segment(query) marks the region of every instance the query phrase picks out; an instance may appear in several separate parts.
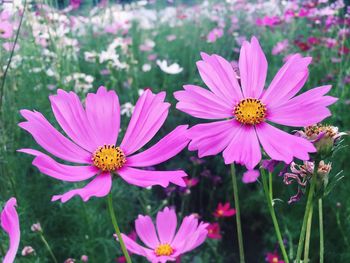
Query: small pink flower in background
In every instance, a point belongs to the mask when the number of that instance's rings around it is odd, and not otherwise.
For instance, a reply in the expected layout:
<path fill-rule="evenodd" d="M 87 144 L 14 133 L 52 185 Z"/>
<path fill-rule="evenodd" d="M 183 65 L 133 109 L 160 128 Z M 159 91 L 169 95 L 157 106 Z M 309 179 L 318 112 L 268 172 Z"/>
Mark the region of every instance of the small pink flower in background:
<path fill-rule="evenodd" d="M 248 170 L 253 170 L 261 160 L 261 145 L 264 150 L 272 159 L 289 163 L 295 158 L 309 160 L 309 154 L 316 151 L 315 147 L 307 140 L 287 133 L 271 125 L 267 121 L 282 125 L 297 127 L 304 127 L 321 121 L 331 115 L 328 106 L 334 103 L 338 99 L 328 96 L 324 96 L 331 88 L 330 84 L 309 90 L 303 94 L 297 95 L 302 88 L 308 77 L 308 66 L 311 61 L 310 57 L 303 57 L 298 54 L 292 55 L 277 73 L 268 88 L 264 89 L 268 63 L 257 39 L 253 37 L 251 42 L 244 42 L 240 52 L 239 63 L 240 82 L 236 79 L 234 70 L 230 63 L 220 56 L 201 53 L 202 60 L 197 62 L 197 66 L 202 79 L 209 89 L 205 89 L 195 85 L 184 85 L 184 90 L 175 92 L 174 96 L 178 101 L 176 108 L 195 117 L 210 120 L 220 120 L 215 122 L 199 124 L 190 128 L 187 134 L 191 141 L 188 148 L 192 151 L 198 151 L 199 158 L 206 156 L 215 155 L 222 152 L 225 164 L 239 163 L 246 166 Z M 250 182 L 253 174 L 257 178 L 257 172 L 249 172 Z"/>
<path fill-rule="evenodd" d="M 82 255 L 81 257 L 81 261 L 84 262 L 88 262 L 88 256 L 86 255 Z"/>
<path fill-rule="evenodd" d="M 176 38 L 176 35 L 172 34 L 173 35 L 168 35 L 166 38 L 166 39 L 168 42 L 172 42 L 172 41 L 176 40 L 177 36 Z"/>
<path fill-rule="evenodd" d="M 276 55 L 281 53 L 287 49 L 289 45 L 289 43 L 288 39 L 286 39 L 277 43 L 276 44 L 273 48 L 272 51 L 272 55 Z"/>
<path fill-rule="evenodd" d="M 31 246 L 25 246 L 22 251 L 21 254 L 23 256 L 27 256 L 32 254 L 36 252 L 35 251 Z"/>
<path fill-rule="evenodd" d="M 127 249 L 131 252 L 138 255 L 146 257 L 151 262 L 158 262 L 175 261 L 177 257 L 194 249 L 199 246 L 205 241 L 208 232 L 207 229 L 208 224 L 201 222 L 199 223 L 197 218 L 194 215 L 186 216 L 183 220 L 176 234 L 177 222 L 177 218 L 174 210 L 167 207 L 162 211 L 158 212 L 156 220 L 156 228 L 154 225 L 151 218 L 148 216 L 139 215 L 135 223 L 136 234 L 147 247 L 143 247 L 126 235 L 122 234 L 123 239 Z"/>
<path fill-rule="evenodd" d="M 266 257 L 265 261 L 266 259 L 266 262 L 271 263 L 284 263 L 284 261 L 280 259 L 278 254 L 277 252 L 269 253 L 271 252 L 267 253 Z"/>
<path fill-rule="evenodd" d="M 224 34 L 224 32 L 222 28 L 214 28 L 213 30 L 208 33 L 207 38 L 207 42 L 209 43 L 213 43 L 217 41 L 217 39 L 221 38 Z"/>
<path fill-rule="evenodd" d="M 80 0 L 70 0 L 70 6 L 74 9 L 78 9 L 80 6 L 82 1 Z"/>
<path fill-rule="evenodd" d="M 72 258 L 69 258 L 65 260 L 64 263 L 75 263 L 76 261 L 76 260 Z"/>
<path fill-rule="evenodd" d="M 13 33 L 13 24 L 9 21 L 10 17 L 10 13 L 8 11 L 4 10 L 0 13 L 0 38 L 2 38 L 7 39 L 12 37 Z"/>
<path fill-rule="evenodd" d="M 230 203 L 228 202 L 223 205 L 221 204 L 223 203 L 219 203 L 217 208 L 214 213 L 214 215 L 216 218 L 227 217 L 231 217 L 235 215 L 236 214 L 236 210 L 234 208 L 230 208 Z"/>
<path fill-rule="evenodd" d="M 140 97 L 136 104 L 123 140 L 117 146 L 116 144 L 120 128 L 120 108 L 118 96 L 114 91 L 109 91 L 104 87 L 100 87 L 96 93 L 88 93 L 84 108 L 78 96 L 73 92 L 58 90 L 56 95 L 50 96 L 51 106 L 57 121 L 71 140 L 64 136 L 52 126 L 40 112 L 25 110 L 21 110 L 22 116 L 27 120 L 19 124 L 20 127 L 29 132 L 40 146 L 53 155 L 66 161 L 80 164 L 75 166 L 59 163 L 48 155 L 39 151 L 31 149 L 22 149 L 18 151 L 36 156 L 33 163 L 42 173 L 59 180 L 70 182 L 84 181 L 93 178 L 85 187 L 69 191 L 62 195 L 53 196 L 52 201 L 60 200 L 64 203 L 76 195 L 80 196 L 84 201 L 88 201 L 92 196 L 99 197 L 105 196 L 110 192 L 112 185 L 112 177 L 116 175 L 130 184 L 142 187 L 147 187 L 155 185 L 166 187 L 171 183 L 181 186 L 186 186 L 183 177 L 187 176 L 184 171 L 146 171 L 139 168 L 152 166 L 166 161 L 180 152 L 188 143 L 186 125 L 179 126 L 150 148 L 140 153 L 135 153 L 152 139 L 166 120 L 170 104 L 165 102 L 165 92 L 154 94 L 148 89 Z"/>
<path fill-rule="evenodd" d="M 155 61 L 157 58 L 158 57 L 157 54 L 151 54 L 147 56 L 147 59 L 150 61 Z"/>
<path fill-rule="evenodd" d="M 321 44 L 319 43 L 321 42 L 319 38 L 315 37 L 309 37 L 307 40 L 307 41 L 309 44 L 314 46 L 315 45 Z"/>
<path fill-rule="evenodd" d="M 299 40 L 295 40 L 294 43 L 301 51 L 307 51 L 311 49 L 311 46 L 306 42 L 304 42 Z"/>
<path fill-rule="evenodd" d="M 31 231 L 36 232 L 42 232 L 42 228 L 40 223 L 39 222 L 34 224 L 31 226 Z"/>
<path fill-rule="evenodd" d="M 332 48 L 336 46 L 337 44 L 337 40 L 333 38 L 323 38 L 322 41 L 325 47 L 330 48 Z"/>
<path fill-rule="evenodd" d="M 272 28 L 282 23 L 281 19 L 277 16 L 266 16 L 262 18 L 258 18 L 256 21 L 256 25 L 259 26 L 266 26 Z"/>
<path fill-rule="evenodd" d="M 9 238 L 9 247 L 7 252 L 3 260 L 3 263 L 13 263 L 15 259 L 18 249 L 20 241 L 20 231 L 19 220 L 17 212 L 15 206 L 16 208 L 17 203 L 16 198 L 12 197 L 6 203 L 3 210 L 2 209 L 0 220 L 2 229 L 8 234 Z"/>
<path fill-rule="evenodd" d="M 208 238 L 213 239 L 221 239 L 222 237 L 221 233 L 220 232 L 220 227 L 219 223 L 215 222 L 216 223 L 210 223 L 207 227 L 208 234 Z"/>
<path fill-rule="evenodd" d="M 4 44 L 3 42 L 3 47 L 5 50 L 9 52 L 12 51 L 14 44 L 15 43 L 9 42 L 5 42 Z M 20 47 L 18 43 L 16 43 L 16 45 L 14 49 L 14 51 L 15 51 L 19 50 Z"/>
<path fill-rule="evenodd" d="M 199 179 L 197 178 L 184 178 L 185 183 L 187 188 L 191 188 L 195 186 L 199 183 Z"/>

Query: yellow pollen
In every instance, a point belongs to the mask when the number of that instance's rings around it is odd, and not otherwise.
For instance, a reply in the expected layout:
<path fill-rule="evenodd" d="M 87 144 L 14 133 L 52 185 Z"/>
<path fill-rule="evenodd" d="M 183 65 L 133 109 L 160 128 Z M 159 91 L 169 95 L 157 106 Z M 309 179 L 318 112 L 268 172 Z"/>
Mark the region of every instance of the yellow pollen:
<path fill-rule="evenodd" d="M 273 263 L 278 263 L 278 261 L 279 261 L 277 257 L 274 257 L 272 260 Z"/>
<path fill-rule="evenodd" d="M 120 148 L 113 145 L 105 145 L 100 147 L 94 152 L 92 160 L 93 160 L 93 164 L 98 168 L 105 172 L 106 171 L 113 171 L 120 168 L 125 164 L 126 160 L 125 154 L 123 152 Z"/>
<path fill-rule="evenodd" d="M 223 215 L 224 214 L 223 210 L 218 210 L 217 214 L 218 212 L 218 215 Z"/>
<path fill-rule="evenodd" d="M 235 107 L 233 112 L 235 116 L 237 121 L 241 122 L 243 124 L 255 125 L 260 123 L 264 121 L 266 116 L 266 107 L 260 100 L 252 98 L 248 98 L 240 101 Z"/>
<path fill-rule="evenodd" d="M 168 244 L 167 243 L 163 244 L 160 244 L 155 250 L 155 254 L 158 256 L 169 256 L 173 254 L 174 253 L 174 249 Z"/>

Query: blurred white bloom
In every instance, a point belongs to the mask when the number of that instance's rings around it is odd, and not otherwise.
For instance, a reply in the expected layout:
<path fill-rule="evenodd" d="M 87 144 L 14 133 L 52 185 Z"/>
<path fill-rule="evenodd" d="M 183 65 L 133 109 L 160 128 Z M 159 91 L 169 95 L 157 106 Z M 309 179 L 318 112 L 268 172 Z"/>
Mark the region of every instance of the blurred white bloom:
<path fill-rule="evenodd" d="M 42 232 L 42 228 L 40 223 L 39 222 L 34 224 L 31 226 L 31 231 L 36 232 Z"/>
<path fill-rule="evenodd" d="M 86 255 L 82 255 L 81 257 L 81 261 L 84 262 L 88 262 L 88 256 Z"/>
<path fill-rule="evenodd" d="M 93 51 L 94 52 L 90 52 L 86 51 L 85 53 L 84 51 L 84 57 L 85 61 L 90 62 L 95 62 L 95 60 L 98 55 L 97 53 Z"/>
<path fill-rule="evenodd" d="M 22 253 L 21 251 L 22 256 L 27 256 L 32 254 L 36 251 L 30 246 L 25 246 L 22 251 Z"/>
<path fill-rule="evenodd" d="M 79 92 L 87 93 L 93 86 L 94 77 L 93 76 L 82 73 L 74 73 L 70 75 L 65 77 L 64 80 L 65 84 L 69 85 L 73 85 L 74 91 L 78 93 Z"/>
<path fill-rule="evenodd" d="M 157 60 L 156 62 L 158 66 L 159 66 L 162 71 L 168 74 L 178 74 L 182 72 L 183 70 L 184 69 L 180 67 L 179 64 L 175 63 L 168 65 L 168 62 L 165 60 L 159 61 L 161 60 Z"/>
<path fill-rule="evenodd" d="M 138 95 L 141 96 L 145 91 L 145 89 L 138 89 Z"/>
<path fill-rule="evenodd" d="M 147 72 L 151 70 L 151 65 L 149 64 L 144 64 L 142 67 L 142 71 L 145 72 Z"/>
<path fill-rule="evenodd" d="M 121 105 L 121 115 L 127 115 L 125 116 L 130 117 L 132 114 L 134 109 L 134 105 L 133 105 L 129 102 L 126 103 Z"/>

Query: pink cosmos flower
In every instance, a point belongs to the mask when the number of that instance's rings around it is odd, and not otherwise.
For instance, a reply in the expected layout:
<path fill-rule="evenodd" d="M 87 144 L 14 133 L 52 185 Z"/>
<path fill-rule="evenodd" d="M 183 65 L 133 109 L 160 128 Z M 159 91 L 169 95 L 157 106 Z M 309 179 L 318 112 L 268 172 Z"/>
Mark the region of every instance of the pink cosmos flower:
<path fill-rule="evenodd" d="M 10 13 L 8 11 L 4 10 L 0 13 L 0 38 L 2 38 L 7 39 L 12 37 L 13 33 L 13 26 L 11 22 L 9 21 L 10 17 Z"/>
<path fill-rule="evenodd" d="M 230 217 L 236 214 L 236 210 L 234 208 L 230 208 L 230 203 L 228 202 L 223 205 L 221 204 L 223 203 L 219 203 L 217 208 L 214 213 L 214 216 L 217 218 L 226 217 Z"/>
<path fill-rule="evenodd" d="M 288 39 L 286 39 L 277 43 L 276 44 L 273 48 L 272 51 L 272 55 L 276 55 L 281 53 L 288 48 L 289 44 Z"/>
<path fill-rule="evenodd" d="M 216 42 L 217 40 L 217 39 L 221 38 L 224 34 L 224 32 L 222 28 L 215 28 L 209 32 L 207 36 L 207 42 L 212 43 Z"/>
<path fill-rule="evenodd" d="M 1 226 L 5 232 L 9 235 L 9 248 L 3 260 L 3 263 L 10 263 L 14 262 L 19 245 L 20 241 L 20 231 L 19 220 L 17 212 L 15 208 L 17 204 L 16 198 L 12 197 L 7 202 L 2 212 L 1 211 L 1 216 L 0 220 L 1 222 Z"/>
<path fill-rule="evenodd" d="M 98 175 L 83 188 L 72 190 L 62 195 L 53 196 L 52 201 L 60 200 L 64 203 L 78 194 L 85 202 L 92 196 L 101 197 L 106 196 L 110 191 L 112 183 L 112 174 L 117 174 L 128 183 L 142 187 L 147 187 L 155 185 L 168 186 L 170 182 L 180 186 L 186 186 L 182 177 L 188 176 L 184 171 L 145 171 L 137 168 L 152 166 L 164 162 L 177 154 L 189 143 L 185 135 L 187 131 L 187 125 L 179 126 L 150 148 L 140 153 L 135 153 L 150 141 L 162 126 L 168 115 L 170 104 L 165 102 L 165 92 L 154 94 L 148 89 L 142 94 L 137 102 L 123 140 L 116 145 L 120 126 L 120 108 L 118 96 L 114 91 L 108 91 L 103 86 L 98 89 L 97 94 L 89 93 L 86 99 L 84 108 L 78 96 L 73 92 L 67 92 L 63 90 L 58 90 L 57 95 L 50 96 L 51 105 L 55 118 L 61 127 L 70 138 L 64 136 L 52 126 L 40 112 L 25 110 L 21 110 L 21 114 L 27 121 L 19 124 L 19 126 L 30 133 L 39 145 L 51 154 L 66 161 L 80 164 L 76 166 L 58 163 L 48 155 L 33 149 L 21 149 L 20 152 L 24 152 L 35 156 L 33 163 L 41 172 L 51 177 L 64 181 L 73 182 L 83 181 Z"/>
<path fill-rule="evenodd" d="M 308 161 L 310 152 L 316 152 L 315 147 L 305 139 L 291 135 L 273 126 L 267 122 L 296 127 L 304 127 L 321 121 L 331 115 L 328 106 L 334 103 L 337 99 L 329 96 L 324 96 L 332 86 L 323 86 L 309 90 L 303 94 L 296 96 L 308 78 L 308 66 L 311 61 L 311 57 L 303 57 L 298 54 L 291 56 L 278 72 L 267 89 L 264 88 L 267 71 L 267 61 L 257 39 L 253 37 L 250 43 L 244 42 L 240 52 L 239 64 L 240 82 L 234 77 L 235 73 L 230 63 L 220 56 L 201 53 L 202 60 L 197 62 L 197 66 L 202 79 L 210 90 L 207 90 L 195 85 L 184 85 L 185 90 L 173 93 L 178 101 L 176 108 L 198 118 L 211 120 L 224 119 L 219 121 L 196 125 L 189 130 L 187 134 L 191 140 L 189 150 L 197 150 L 200 158 L 211 155 L 215 155 L 223 151 L 223 156 L 226 164 L 237 163 L 244 165 L 251 171 L 260 161 L 262 156 L 260 147 L 260 143 L 264 150 L 272 159 L 290 163 L 294 157 Z M 251 177 L 258 177 L 254 173 Z"/>
<path fill-rule="evenodd" d="M 222 237 L 221 233 L 220 232 L 220 227 L 219 223 L 215 222 L 216 223 L 212 223 L 207 226 L 208 234 L 208 238 L 215 239 L 221 239 Z"/>
<path fill-rule="evenodd" d="M 176 234 L 177 220 L 175 211 L 167 207 L 162 211 L 158 212 L 156 220 L 156 229 L 151 218 L 148 216 L 139 215 L 137 220 L 135 222 L 136 231 L 138 236 L 147 247 L 144 247 L 138 244 L 126 235 L 122 233 L 122 237 L 128 250 L 135 254 L 146 257 L 151 262 L 158 262 L 175 261 L 177 257 L 201 245 L 205 241 L 208 232 L 206 229 L 208 224 L 202 222 L 200 224 L 197 219 L 193 214 L 184 218 Z"/>

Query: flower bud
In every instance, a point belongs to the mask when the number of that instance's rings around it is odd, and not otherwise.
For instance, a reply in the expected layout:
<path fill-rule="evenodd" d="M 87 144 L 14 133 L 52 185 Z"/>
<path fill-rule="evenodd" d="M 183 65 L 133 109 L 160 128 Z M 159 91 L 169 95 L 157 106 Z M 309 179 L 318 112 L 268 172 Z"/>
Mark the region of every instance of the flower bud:
<path fill-rule="evenodd" d="M 40 223 L 38 223 L 40 222 L 36 223 L 31 226 L 31 230 L 34 232 L 42 232 L 42 228 Z"/>
<path fill-rule="evenodd" d="M 27 256 L 32 254 L 36 251 L 30 246 L 25 246 L 22 251 L 22 253 L 21 251 L 22 256 Z"/>

